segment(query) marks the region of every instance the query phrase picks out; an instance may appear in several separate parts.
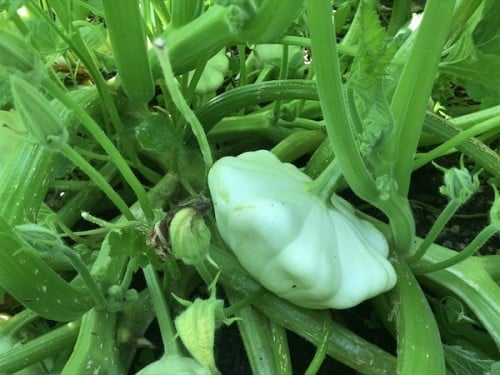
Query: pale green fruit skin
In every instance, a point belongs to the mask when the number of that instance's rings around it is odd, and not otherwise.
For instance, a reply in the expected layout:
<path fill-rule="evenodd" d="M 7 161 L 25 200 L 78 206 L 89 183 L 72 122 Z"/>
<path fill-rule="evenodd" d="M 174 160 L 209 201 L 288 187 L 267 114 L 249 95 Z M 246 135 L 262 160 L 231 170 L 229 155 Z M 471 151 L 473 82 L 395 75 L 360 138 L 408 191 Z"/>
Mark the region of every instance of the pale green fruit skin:
<path fill-rule="evenodd" d="M 223 239 L 232 250 L 244 268 L 265 287 L 281 297 L 300 306 L 317 309 L 330 308 L 348 308 L 392 288 L 396 282 L 396 274 L 387 259 L 388 245 L 382 234 L 371 224 L 356 217 L 348 203 L 337 198 L 332 202 L 333 208 L 328 206 L 308 190 L 311 179 L 292 165 L 282 163 L 269 151 L 261 150 L 242 154 L 237 157 L 225 157 L 216 162 L 210 171 L 208 178 L 218 229 Z"/>
<path fill-rule="evenodd" d="M 191 358 L 187 357 L 173 356 L 164 357 L 150 364 L 139 371 L 136 375 L 209 375 L 209 372 L 202 367 L 198 362 Z"/>

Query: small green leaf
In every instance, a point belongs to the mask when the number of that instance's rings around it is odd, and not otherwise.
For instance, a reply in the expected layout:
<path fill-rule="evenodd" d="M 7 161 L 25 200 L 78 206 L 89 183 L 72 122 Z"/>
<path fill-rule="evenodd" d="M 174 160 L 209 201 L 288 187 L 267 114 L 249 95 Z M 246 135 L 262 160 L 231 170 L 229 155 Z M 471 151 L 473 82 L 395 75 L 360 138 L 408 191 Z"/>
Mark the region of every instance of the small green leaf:
<path fill-rule="evenodd" d="M 134 228 L 126 228 L 110 232 L 108 237 L 108 241 L 110 248 L 110 256 L 117 256 L 126 255 L 137 260 L 139 265 L 144 266 L 148 263 L 148 258 L 145 250 L 150 249 L 146 243 L 146 234 Z"/>
<path fill-rule="evenodd" d="M 498 375 L 500 362 L 489 359 L 481 358 L 478 354 L 458 346 L 452 346 L 444 345 L 446 363 L 448 368 L 452 371 L 454 375 L 486 374 L 494 375 Z"/>
<path fill-rule="evenodd" d="M 134 129 L 137 140 L 139 144 L 144 150 L 154 152 L 162 153 L 168 151 L 170 148 L 179 146 L 180 142 L 180 136 L 176 133 L 171 121 L 168 117 L 152 114 L 145 119 Z"/>

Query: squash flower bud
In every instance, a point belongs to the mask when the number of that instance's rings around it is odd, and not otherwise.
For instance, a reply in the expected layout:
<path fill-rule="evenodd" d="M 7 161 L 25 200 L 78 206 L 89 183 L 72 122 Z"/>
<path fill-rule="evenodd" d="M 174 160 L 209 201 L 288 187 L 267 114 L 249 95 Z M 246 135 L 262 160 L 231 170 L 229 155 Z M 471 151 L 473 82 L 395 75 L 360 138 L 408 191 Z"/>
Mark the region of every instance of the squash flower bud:
<path fill-rule="evenodd" d="M 441 167 L 434 163 L 433 164 L 444 173 L 444 185 L 440 187 L 440 192 L 451 200 L 455 200 L 463 204 L 478 190 L 480 184 L 478 177 L 478 173 L 472 175 L 464 165 L 463 160 L 460 163 L 460 168 L 453 167 L 449 169 Z"/>
<path fill-rule="evenodd" d="M 15 69 L 25 73 L 29 72 L 34 69 L 36 57 L 34 51 L 26 40 L 21 36 L 13 32 L 1 28 L 0 33 L 0 66 L 6 68 Z"/>
<path fill-rule="evenodd" d="M 396 282 L 396 274 L 388 259 L 388 245 L 383 235 L 370 223 L 356 217 L 351 206 L 339 197 L 334 198 L 329 206 L 309 190 L 311 179 L 291 164 L 281 162 L 269 151 L 260 150 L 241 154 L 237 157 L 225 157 L 216 162 L 209 172 L 208 183 L 214 206 L 217 227 L 223 239 L 232 250 L 244 268 L 265 287 L 281 297 L 300 306 L 311 308 L 348 308 L 392 288 Z"/>
<path fill-rule="evenodd" d="M 181 259 L 186 265 L 193 265 L 202 262 L 207 258 L 211 235 L 209 228 L 206 225 L 202 216 L 197 213 L 195 209 L 188 207 L 176 212 L 170 224 L 169 229 L 170 241 L 173 255 L 178 259 Z"/>

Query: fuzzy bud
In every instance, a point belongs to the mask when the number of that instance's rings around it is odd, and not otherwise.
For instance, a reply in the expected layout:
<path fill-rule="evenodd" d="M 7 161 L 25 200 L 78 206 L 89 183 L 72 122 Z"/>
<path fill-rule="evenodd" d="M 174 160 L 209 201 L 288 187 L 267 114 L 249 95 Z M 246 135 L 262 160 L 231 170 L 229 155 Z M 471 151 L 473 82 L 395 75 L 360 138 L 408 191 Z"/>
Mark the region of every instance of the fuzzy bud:
<path fill-rule="evenodd" d="M 435 164 L 436 167 L 444 172 L 444 185 L 440 187 L 440 192 L 444 195 L 448 196 L 451 200 L 457 200 L 463 204 L 476 192 L 479 187 L 479 183 L 478 174 L 472 175 L 465 166 L 464 166 L 462 161 L 460 168 L 453 167 L 449 169 L 443 168 Z"/>
<path fill-rule="evenodd" d="M 186 265 L 193 265 L 202 262 L 207 256 L 211 237 L 211 233 L 209 229 L 206 225 L 202 216 L 197 213 L 195 209 L 188 207 L 180 210 L 175 214 L 170 224 L 169 231 L 171 248 L 173 254 L 177 259 L 181 259 Z"/>

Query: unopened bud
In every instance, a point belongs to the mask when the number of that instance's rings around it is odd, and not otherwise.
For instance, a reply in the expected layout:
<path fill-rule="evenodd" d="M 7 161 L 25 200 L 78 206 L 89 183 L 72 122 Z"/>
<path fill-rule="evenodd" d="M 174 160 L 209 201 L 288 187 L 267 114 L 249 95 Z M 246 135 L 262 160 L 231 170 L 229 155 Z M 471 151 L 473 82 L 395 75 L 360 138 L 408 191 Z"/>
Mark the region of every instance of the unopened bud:
<path fill-rule="evenodd" d="M 466 169 L 462 161 L 460 168 L 453 167 L 449 169 L 443 168 L 435 164 L 434 165 L 444 173 L 444 185 L 440 187 L 440 192 L 444 195 L 448 196 L 451 200 L 457 200 L 463 204 L 476 192 L 479 187 L 478 173 L 472 175 L 467 168 Z"/>
<path fill-rule="evenodd" d="M 206 225 L 202 216 L 197 213 L 195 209 L 188 207 L 180 210 L 175 214 L 170 224 L 169 231 L 171 248 L 173 254 L 177 259 L 181 259 L 186 265 L 193 265 L 202 262 L 207 256 L 211 237 L 211 233 L 209 229 Z"/>
<path fill-rule="evenodd" d="M 35 55 L 34 51 L 28 43 L 21 36 L 7 30 L 0 29 L 0 66 L 4 68 L 13 69 L 26 73 L 34 69 L 35 63 Z"/>

